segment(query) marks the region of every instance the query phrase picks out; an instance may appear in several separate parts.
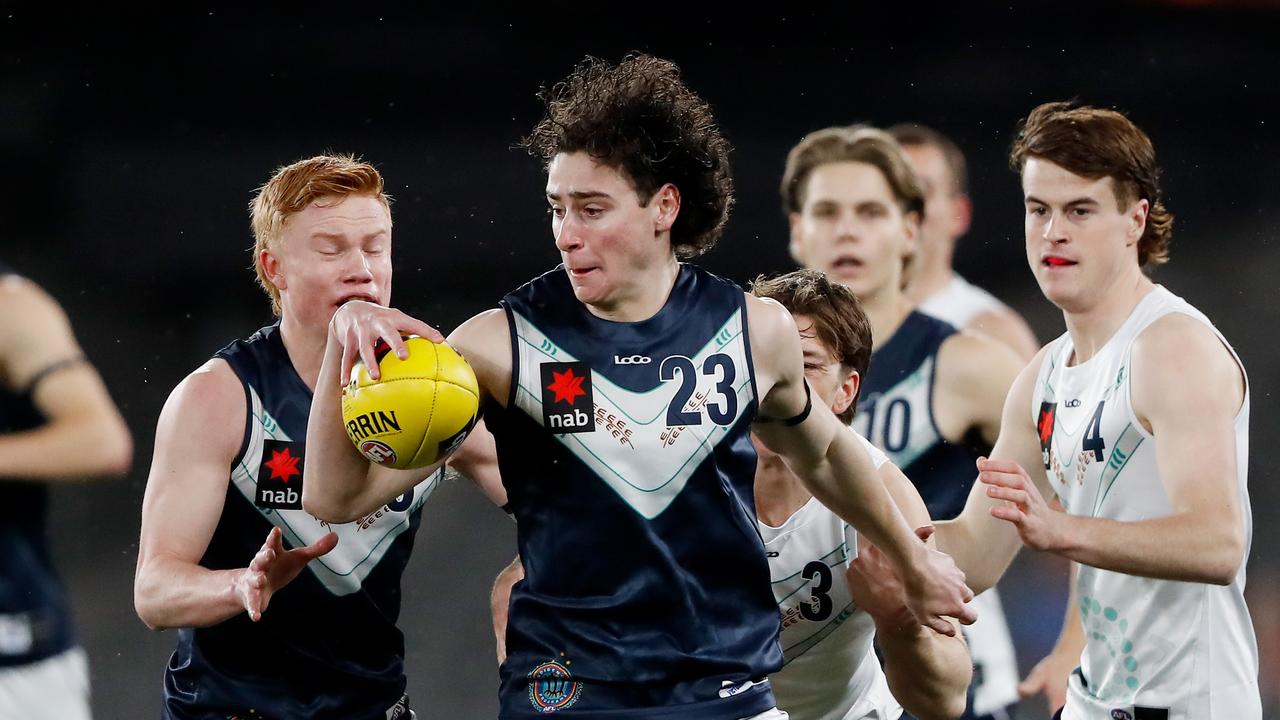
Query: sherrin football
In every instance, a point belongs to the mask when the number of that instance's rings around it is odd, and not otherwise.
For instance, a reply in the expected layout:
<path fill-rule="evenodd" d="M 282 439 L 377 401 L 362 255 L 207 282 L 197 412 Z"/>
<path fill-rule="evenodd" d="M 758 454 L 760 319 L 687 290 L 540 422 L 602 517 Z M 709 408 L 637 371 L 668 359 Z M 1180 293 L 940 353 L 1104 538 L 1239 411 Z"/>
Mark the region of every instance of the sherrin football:
<path fill-rule="evenodd" d="M 479 391 L 475 373 L 466 360 L 448 345 L 413 336 L 405 340 L 408 357 L 402 361 L 385 343 L 379 343 L 377 350 L 381 378 L 372 380 L 363 362 L 357 362 L 342 393 L 342 414 L 347 433 L 359 452 L 372 462 L 398 469 L 409 469 L 425 467 L 445 458 L 459 447 L 476 422 L 479 405 Z"/>

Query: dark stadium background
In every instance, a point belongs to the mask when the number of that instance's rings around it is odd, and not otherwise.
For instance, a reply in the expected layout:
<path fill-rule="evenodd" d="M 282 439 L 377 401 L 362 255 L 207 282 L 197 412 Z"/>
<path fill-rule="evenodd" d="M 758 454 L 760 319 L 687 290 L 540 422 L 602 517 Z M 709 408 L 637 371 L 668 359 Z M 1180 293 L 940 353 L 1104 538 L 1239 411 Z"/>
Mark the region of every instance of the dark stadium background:
<path fill-rule="evenodd" d="M 221 345 L 270 321 L 268 304 L 253 282 L 246 203 L 275 166 L 327 149 L 358 153 L 381 168 L 395 197 L 395 304 L 447 330 L 557 260 L 543 208 L 541 169 L 512 146 L 540 115 L 536 89 L 563 76 L 584 53 L 615 59 L 630 49 L 672 57 L 713 106 L 734 150 L 738 203 L 723 241 L 701 263 L 736 280 L 790 268 L 777 187 L 786 151 L 804 133 L 833 123 L 923 121 L 953 135 L 969 155 L 976 222 L 959 249 L 960 270 L 1025 313 L 1043 341 L 1062 332 L 1061 317 L 1040 296 L 1022 259 L 1020 187 L 1004 161 L 1014 122 L 1040 101 L 1072 97 L 1125 110 L 1153 137 L 1165 170 L 1166 203 L 1178 216 L 1172 262 L 1154 275 L 1207 312 L 1238 348 L 1251 373 L 1253 410 L 1250 486 L 1255 513 L 1249 589 L 1263 660 L 1263 689 L 1273 704 L 1280 695 L 1280 559 L 1275 507 L 1280 498 L 1270 453 L 1278 432 L 1274 394 L 1280 369 L 1276 170 L 1280 18 L 1273 3 L 1004 4 L 987 10 L 875 9 L 694 12 L 689 6 L 538 4 L 522 8 L 381 13 L 358 5 L 289 13 L 206 6 L 159 15 L 0 4 L 0 255 L 51 290 L 68 309 L 85 349 L 102 371 L 136 436 L 137 459 L 128 479 L 56 488 L 51 526 L 58 561 L 73 594 L 81 637 L 90 654 L 97 718 L 157 717 L 162 669 L 175 639 L 147 631 L 132 612 L 131 590 L 140 509 L 156 416 L 171 387 Z M 403 592 L 411 696 L 424 717 L 492 718 L 496 686 L 487 604 L 491 578 L 513 554 L 513 525 L 463 482 L 441 489 L 429 504 Z M 1004 587 L 1025 670 L 1053 639 L 1063 604 L 1063 565 L 1024 553 Z M 1024 703 L 1022 718 L 1045 717 L 1038 703 Z"/>

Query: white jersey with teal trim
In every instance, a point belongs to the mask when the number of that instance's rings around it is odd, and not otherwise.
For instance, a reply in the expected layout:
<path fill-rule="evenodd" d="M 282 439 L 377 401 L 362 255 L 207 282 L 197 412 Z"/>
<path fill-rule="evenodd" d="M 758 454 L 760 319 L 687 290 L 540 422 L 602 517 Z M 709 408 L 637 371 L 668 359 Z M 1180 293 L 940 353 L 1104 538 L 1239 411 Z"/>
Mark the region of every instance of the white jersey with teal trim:
<path fill-rule="evenodd" d="M 1070 679 L 1064 720 L 1112 720 L 1116 718 L 1166 718 L 1173 720 L 1255 720 L 1261 717 L 1256 642 L 1244 598 L 1245 566 L 1242 561 L 1233 581 L 1227 586 L 1151 579 L 1081 565 L 1077 585 L 1086 642 L 1079 669 Z M 1069 333 L 1054 342 L 1040 369 L 1031 410 L 1041 437 L 1044 464 L 1049 481 L 1066 509 L 1072 514 L 1130 522 L 1168 516 L 1174 513 L 1158 469 L 1154 438 L 1140 423 L 1131 404 L 1131 356 L 1133 341 L 1157 319 L 1178 312 L 1206 324 L 1230 351 L 1230 346 L 1204 314 L 1158 285 L 1141 300 L 1123 324 L 1093 358 L 1072 366 L 1073 348 Z M 1247 555 L 1252 526 L 1247 484 L 1249 397 L 1247 382 L 1244 400 L 1235 419 L 1236 473 Z"/>
<path fill-rule="evenodd" d="M 770 677 L 779 708 L 796 720 L 892 720 L 901 716 L 902 709 L 889 692 L 887 681 L 872 647 L 875 627 L 872 618 L 854 605 L 844 578 L 849 564 L 857 555 L 856 534 L 851 527 L 813 497 L 778 528 L 757 522 L 768 556 L 772 585 L 782 619 L 781 641 L 786 665 Z M 883 452 L 855 433 L 870 455 L 877 470 L 889 460 Z"/>
<path fill-rule="evenodd" d="M 954 272 L 950 281 L 940 290 L 930 296 L 917 307 L 919 311 L 948 323 L 958 328 L 966 328 L 973 319 L 982 313 L 1007 309 L 1007 305 L 986 290 L 970 283 L 958 274 Z"/>

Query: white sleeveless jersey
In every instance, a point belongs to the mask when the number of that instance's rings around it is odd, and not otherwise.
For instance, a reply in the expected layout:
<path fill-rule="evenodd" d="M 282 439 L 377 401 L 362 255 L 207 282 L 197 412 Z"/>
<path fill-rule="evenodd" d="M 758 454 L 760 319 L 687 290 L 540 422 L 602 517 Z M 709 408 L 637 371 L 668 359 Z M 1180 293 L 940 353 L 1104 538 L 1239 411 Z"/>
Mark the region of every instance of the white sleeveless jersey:
<path fill-rule="evenodd" d="M 1080 565 L 1077 588 L 1086 641 L 1079 669 L 1070 679 L 1064 720 L 1101 720 L 1157 718 L 1172 720 L 1257 720 L 1260 716 L 1257 647 L 1244 597 L 1245 566 L 1242 562 L 1232 583 L 1226 586 L 1145 578 Z M 1206 324 L 1231 349 L 1209 320 L 1186 302 L 1158 285 L 1139 302 L 1128 318 L 1093 358 L 1072 367 L 1073 346 L 1067 333 L 1053 343 L 1040 369 L 1031 410 L 1039 431 L 1047 477 L 1063 504 L 1071 514 L 1131 522 L 1173 514 L 1156 465 L 1155 439 L 1138 420 L 1131 403 L 1131 353 L 1134 340 L 1158 318 L 1179 312 Z M 1248 554 L 1252 523 L 1247 488 L 1249 397 L 1247 383 L 1244 400 L 1235 421 L 1237 477 Z"/>
<path fill-rule="evenodd" d="M 875 628 L 872 618 L 854 605 L 844 577 L 849 564 L 857 555 L 855 530 L 813 497 L 777 529 L 758 521 L 768 560 L 773 590 L 781 617 L 780 640 L 785 660 L 782 670 L 770 676 L 779 709 L 786 711 L 793 720 L 890 720 L 900 717 L 903 710 L 893 698 L 872 646 Z M 857 434 L 878 469 L 888 460 L 884 453 Z"/>
<path fill-rule="evenodd" d="M 946 286 L 929 297 L 917 307 L 919 311 L 962 329 L 966 327 L 978 315 L 988 311 L 1004 309 L 1008 307 L 989 292 L 967 281 L 958 274 L 953 273 L 952 278 Z"/>

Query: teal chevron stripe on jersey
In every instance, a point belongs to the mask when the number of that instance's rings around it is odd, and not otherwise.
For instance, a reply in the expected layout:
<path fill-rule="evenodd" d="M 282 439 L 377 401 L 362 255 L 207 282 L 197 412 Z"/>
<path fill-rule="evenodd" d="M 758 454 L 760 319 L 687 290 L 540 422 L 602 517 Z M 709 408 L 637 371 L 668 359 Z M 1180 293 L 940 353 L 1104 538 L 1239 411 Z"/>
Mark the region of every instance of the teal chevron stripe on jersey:
<path fill-rule="evenodd" d="M 1096 517 L 1112 487 L 1135 452 L 1145 439 L 1143 435 L 1130 423 L 1125 428 L 1119 436 L 1111 452 L 1106 466 L 1099 481 L 1099 495 L 1095 501 L 1091 515 Z"/>
<path fill-rule="evenodd" d="M 257 474 L 266 440 L 293 440 L 265 410 L 262 401 L 253 387 L 249 387 L 251 405 L 248 412 L 257 422 L 250 429 L 250 439 L 243 455 L 237 459 L 230 478 L 233 485 L 252 507 L 269 522 L 280 528 L 289 546 L 298 547 L 315 542 L 331 530 L 339 534 L 338 548 L 308 564 L 307 568 L 329 592 L 341 596 L 359 590 L 364 580 L 378 564 L 396 537 L 410 528 L 412 512 L 423 504 L 436 487 L 440 478 L 439 472 L 425 479 L 413 489 L 413 498 L 407 511 L 387 514 L 362 522 L 333 525 L 322 523 L 303 510 L 260 508 L 254 502 L 258 480 Z"/>
<path fill-rule="evenodd" d="M 625 444 L 609 432 L 552 433 L 554 438 L 621 497 L 635 511 L 650 520 L 663 512 L 678 496 L 699 466 L 714 452 L 718 443 L 735 429 L 754 402 L 741 310 L 736 310 L 691 357 L 678 356 L 701 368 L 713 354 L 731 365 L 733 384 L 721 387 L 715 376 L 700 371 L 696 377 L 677 381 L 660 381 L 658 369 L 666 358 L 653 357 L 654 387 L 637 392 L 614 384 L 598 366 L 590 370 L 596 413 L 625 419 L 630 428 Z M 517 336 L 518 360 L 516 406 L 530 417 L 542 422 L 542 388 L 530 385 L 540 381 L 539 365 L 553 357 L 560 362 L 580 361 L 573 354 L 556 345 L 522 315 L 512 311 Z M 667 424 L 670 409 L 682 390 L 692 399 L 676 411 L 698 415 L 700 422 L 672 427 Z M 700 407 L 713 402 L 720 407 L 736 407 L 733 416 L 716 423 Z"/>

